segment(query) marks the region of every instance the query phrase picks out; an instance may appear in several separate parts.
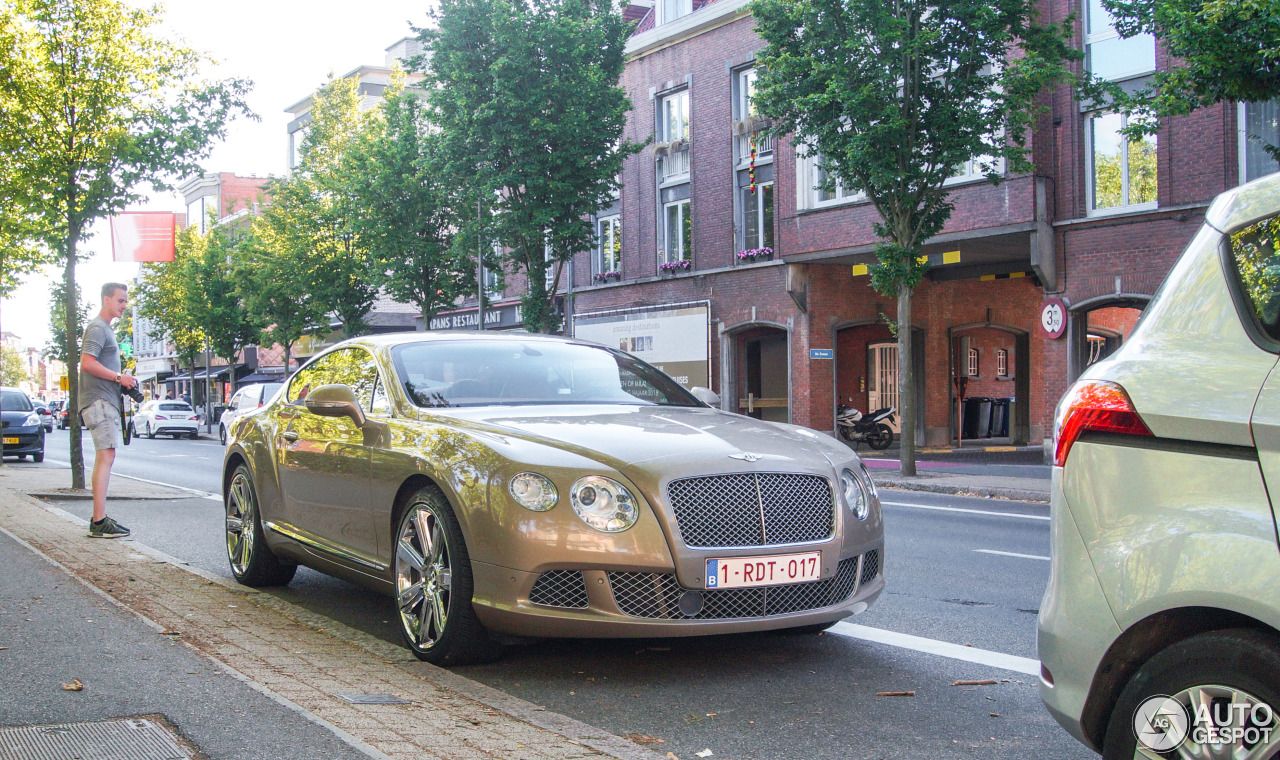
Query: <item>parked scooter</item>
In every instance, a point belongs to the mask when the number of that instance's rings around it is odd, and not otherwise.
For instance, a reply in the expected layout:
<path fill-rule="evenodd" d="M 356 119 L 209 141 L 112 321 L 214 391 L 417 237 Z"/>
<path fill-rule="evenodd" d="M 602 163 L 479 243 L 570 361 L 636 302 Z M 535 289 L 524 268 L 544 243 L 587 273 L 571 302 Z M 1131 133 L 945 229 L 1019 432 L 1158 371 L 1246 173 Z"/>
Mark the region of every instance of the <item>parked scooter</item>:
<path fill-rule="evenodd" d="M 893 406 L 876 410 L 866 415 L 852 407 L 840 403 L 837 408 L 836 422 L 838 434 L 842 439 L 854 443 L 866 442 L 875 450 L 884 450 L 891 445 L 893 438 L 893 431 L 887 423 L 893 421 L 896 410 Z"/>

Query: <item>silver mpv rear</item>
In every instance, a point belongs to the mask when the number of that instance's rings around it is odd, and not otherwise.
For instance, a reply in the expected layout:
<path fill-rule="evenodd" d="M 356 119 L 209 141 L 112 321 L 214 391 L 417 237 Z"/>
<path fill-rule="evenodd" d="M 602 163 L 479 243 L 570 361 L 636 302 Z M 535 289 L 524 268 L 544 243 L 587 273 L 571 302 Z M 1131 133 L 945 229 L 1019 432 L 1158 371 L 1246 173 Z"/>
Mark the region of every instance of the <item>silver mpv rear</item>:
<path fill-rule="evenodd" d="M 1114 356 L 1089 368 L 1058 405 L 1055 429 L 1056 458 L 1052 483 L 1052 566 L 1039 618 L 1042 697 L 1053 715 L 1076 737 L 1109 758 L 1280 758 L 1280 550 L 1271 492 L 1280 493 L 1280 178 L 1279 173 L 1222 194 L 1128 340 Z"/>

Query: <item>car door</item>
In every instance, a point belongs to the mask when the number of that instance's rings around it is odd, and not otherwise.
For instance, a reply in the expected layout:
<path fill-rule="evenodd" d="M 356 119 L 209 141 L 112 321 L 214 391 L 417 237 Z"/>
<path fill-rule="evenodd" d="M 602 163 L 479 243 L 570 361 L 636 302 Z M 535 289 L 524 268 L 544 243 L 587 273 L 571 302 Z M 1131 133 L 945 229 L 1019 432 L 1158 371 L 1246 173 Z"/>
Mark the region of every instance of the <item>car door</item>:
<path fill-rule="evenodd" d="M 306 395 L 315 387 L 336 383 L 351 385 L 359 398 L 362 367 L 368 363 L 368 353 L 361 348 L 344 348 L 324 355 L 297 373 L 290 385 L 286 403 L 278 407 L 277 442 L 279 481 L 283 494 L 286 518 L 293 529 L 310 542 L 313 547 L 360 567 L 382 568 L 384 564 L 377 560 L 377 533 L 368 516 L 370 461 L 362 430 L 346 417 L 335 418 L 313 414 L 305 408 Z"/>
<path fill-rule="evenodd" d="M 1242 319 L 1250 329 L 1251 336 L 1259 348 L 1271 354 L 1280 353 L 1280 244 L 1276 236 L 1280 231 L 1280 214 L 1251 224 L 1226 237 L 1225 243 L 1229 248 L 1229 259 L 1235 266 L 1235 286 Z M 1277 516 L 1275 510 L 1275 496 L 1280 490 L 1280 367 L 1274 367 L 1271 371 L 1255 403 L 1251 426 L 1259 462 L 1271 501 L 1273 521 Z"/>

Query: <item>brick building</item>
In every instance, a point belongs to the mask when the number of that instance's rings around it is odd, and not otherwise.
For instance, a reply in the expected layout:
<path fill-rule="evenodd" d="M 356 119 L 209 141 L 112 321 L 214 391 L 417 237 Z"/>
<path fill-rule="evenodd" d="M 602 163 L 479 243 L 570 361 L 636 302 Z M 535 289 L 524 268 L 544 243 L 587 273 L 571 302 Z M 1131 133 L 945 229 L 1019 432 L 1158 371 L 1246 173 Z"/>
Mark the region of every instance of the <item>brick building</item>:
<path fill-rule="evenodd" d="M 896 347 L 886 319 L 896 316 L 895 299 L 874 293 L 864 273 L 873 259 L 875 211 L 856 195 L 818 190 L 818 168 L 785 139 L 772 143 L 750 105 L 755 53 L 762 47 L 745 0 L 662 0 L 631 3 L 626 15 L 640 21 L 627 46 L 628 62 L 622 81 L 634 107 L 624 136 L 653 142 L 624 166 L 620 197 L 597 216 L 598 248 L 578 255 L 565 288 L 573 333 L 623 346 L 693 384 L 719 391 L 725 409 L 832 432 L 837 402 L 865 409 L 896 403 Z M 1119 345 L 1202 219 L 1209 200 L 1226 188 L 1277 168 L 1246 133 L 1277 138 L 1274 106 L 1220 105 L 1162 123 L 1155 138 L 1129 143 L 1119 139 L 1120 115 L 1084 112 L 1069 87 L 1044 94 L 1046 111 L 1030 137 L 1036 171 L 989 184 L 975 164 L 961 168 L 951 181 L 956 210 L 942 233 L 924 247 L 932 266 L 913 300 L 920 439 L 926 445 L 945 444 L 969 418 L 982 413 L 967 433 L 1036 443 L 1052 434 L 1052 410 L 1072 377 Z M 1151 38 L 1119 40 L 1099 4 L 1046 0 L 1041 10 L 1047 23 L 1077 14 L 1077 39 L 1093 71 L 1119 81 L 1140 79 L 1169 61 Z M 1055 340 L 1041 328 L 1041 309 L 1054 297 L 1065 307 L 1066 330 Z M 955 378 L 966 379 L 966 395 L 998 400 L 969 410 L 957 404 Z"/>

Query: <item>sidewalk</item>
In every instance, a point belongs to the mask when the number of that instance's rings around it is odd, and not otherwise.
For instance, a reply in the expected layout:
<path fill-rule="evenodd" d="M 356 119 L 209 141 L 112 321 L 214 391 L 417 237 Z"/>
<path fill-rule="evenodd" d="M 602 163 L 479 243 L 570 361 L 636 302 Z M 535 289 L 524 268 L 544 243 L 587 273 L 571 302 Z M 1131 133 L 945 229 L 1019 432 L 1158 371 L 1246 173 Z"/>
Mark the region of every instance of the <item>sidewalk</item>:
<path fill-rule="evenodd" d="M 1037 502 L 1048 502 L 1050 495 L 1050 468 L 1043 466 L 1043 446 L 1011 446 L 985 443 L 968 445 L 962 448 L 923 448 L 917 450 L 917 476 L 903 476 L 899 474 L 898 450 L 896 446 L 882 452 L 869 451 L 864 448 L 858 452 L 868 467 L 878 487 Z M 978 472 L 954 472 L 957 468 L 982 471 Z"/>
<path fill-rule="evenodd" d="M 633 743 L 416 660 L 408 651 L 266 594 L 214 576 L 205 577 L 131 540 L 89 540 L 84 522 L 28 494 L 48 491 L 49 470 L 5 465 L 0 471 L 0 557 L 8 569 L 0 588 L 0 660 L 0 684 L 7 698 L 0 708 L 0 727 L 133 717 L 159 712 L 208 758 L 268 757 L 562 760 L 585 758 L 660 760 L 662 756 Z M 135 499 L 186 499 L 191 493 L 117 477 L 112 483 L 112 497 Z M 354 704 L 337 696 L 391 696 L 398 704 Z M 84 691 L 63 691 L 61 685 L 79 676 Z M 75 582 L 68 574 L 103 594 L 99 596 Z"/>

